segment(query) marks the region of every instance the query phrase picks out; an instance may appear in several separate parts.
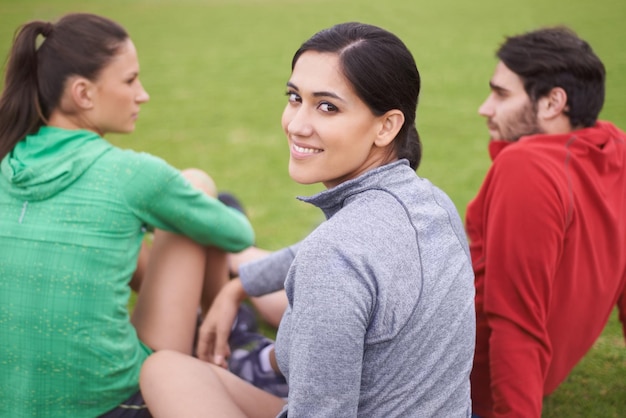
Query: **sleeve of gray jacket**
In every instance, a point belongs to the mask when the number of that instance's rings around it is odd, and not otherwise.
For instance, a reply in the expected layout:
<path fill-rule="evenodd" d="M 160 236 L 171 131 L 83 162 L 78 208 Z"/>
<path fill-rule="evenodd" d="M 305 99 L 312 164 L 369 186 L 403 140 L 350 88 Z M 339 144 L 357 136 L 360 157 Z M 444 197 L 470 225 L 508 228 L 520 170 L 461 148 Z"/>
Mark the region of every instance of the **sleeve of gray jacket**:
<path fill-rule="evenodd" d="M 288 271 L 297 252 L 300 243 L 278 250 L 263 258 L 242 264 L 239 269 L 239 276 L 242 284 L 246 292 L 249 296 L 260 296 L 280 290 L 284 289 L 284 282 Z"/>

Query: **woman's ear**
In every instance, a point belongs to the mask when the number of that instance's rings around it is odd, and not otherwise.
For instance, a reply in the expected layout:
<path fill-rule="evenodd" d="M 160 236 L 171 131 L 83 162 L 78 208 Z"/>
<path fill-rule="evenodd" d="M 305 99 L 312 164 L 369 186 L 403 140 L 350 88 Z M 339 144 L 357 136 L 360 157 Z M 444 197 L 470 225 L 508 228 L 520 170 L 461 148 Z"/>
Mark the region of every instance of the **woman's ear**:
<path fill-rule="evenodd" d="M 373 143 L 379 147 L 385 147 L 393 141 L 405 122 L 404 114 L 399 109 L 392 109 L 380 117 L 381 125 L 376 139 Z"/>
<path fill-rule="evenodd" d="M 94 85 L 88 80 L 82 77 L 76 77 L 69 80 L 69 90 L 70 96 L 75 105 L 78 109 L 87 110 L 92 109 L 94 105 L 93 100 L 94 89 Z"/>

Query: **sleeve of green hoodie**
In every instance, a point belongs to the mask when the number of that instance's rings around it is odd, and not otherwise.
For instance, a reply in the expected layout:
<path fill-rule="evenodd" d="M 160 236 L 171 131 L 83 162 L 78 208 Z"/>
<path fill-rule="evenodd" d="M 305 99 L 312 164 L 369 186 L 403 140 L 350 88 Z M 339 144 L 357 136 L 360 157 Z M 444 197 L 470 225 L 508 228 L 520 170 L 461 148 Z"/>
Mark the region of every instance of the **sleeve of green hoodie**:
<path fill-rule="evenodd" d="M 124 181 L 123 188 L 129 208 L 149 226 L 184 235 L 204 245 L 214 245 L 229 252 L 238 252 L 252 245 L 255 239 L 253 230 L 246 216 L 236 210 L 225 205 L 217 199 L 209 196 L 192 186 L 179 171 L 169 165 L 159 158 L 143 153 L 137 153 L 135 159 L 131 161 L 125 171 L 128 181 Z"/>

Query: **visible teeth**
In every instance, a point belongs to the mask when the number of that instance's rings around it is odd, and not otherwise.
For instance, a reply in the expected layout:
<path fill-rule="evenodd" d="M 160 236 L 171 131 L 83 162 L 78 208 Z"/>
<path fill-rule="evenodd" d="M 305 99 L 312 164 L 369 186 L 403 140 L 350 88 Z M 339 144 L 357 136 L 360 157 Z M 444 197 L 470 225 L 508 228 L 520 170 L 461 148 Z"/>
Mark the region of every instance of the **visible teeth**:
<path fill-rule="evenodd" d="M 293 147 L 295 151 L 302 153 L 311 153 L 309 154 L 318 153 L 322 151 L 318 149 L 306 148 L 301 147 L 294 144 Z"/>

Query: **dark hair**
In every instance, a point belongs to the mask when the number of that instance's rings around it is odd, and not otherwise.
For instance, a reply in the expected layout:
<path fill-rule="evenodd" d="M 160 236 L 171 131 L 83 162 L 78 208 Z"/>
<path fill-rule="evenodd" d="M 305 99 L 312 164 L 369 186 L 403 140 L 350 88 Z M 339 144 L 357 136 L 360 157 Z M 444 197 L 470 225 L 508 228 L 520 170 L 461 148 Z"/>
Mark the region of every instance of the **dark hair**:
<path fill-rule="evenodd" d="M 405 122 L 394 140 L 394 145 L 397 157 L 408 159 L 412 168 L 417 169 L 421 159 L 421 145 L 415 122 L 420 85 L 420 76 L 413 57 L 403 42 L 395 35 L 379 27 L 355 22 L 349 22 L 336 25 L 315 34 L 297 50 L 292 60 L 292 71 L 300 56 L 307 51 L 338 53 L 342 73 L 352 85 L 356 93 L 375 115 L 379 116 L 393 109 L 398 109 L 404 114 Z"/>
<path fill-rule="evenodd" d="M 575 32 L 565 26 L 549 27 L 506 38 L 496 55 L 507 67 L 522 79 L 525 90 L 533 102 L 546 95 L 555 87 L 562 87 L 567 94 L 567 109 L 564 113 L 569 117 L 572 127 L 589 127 L 594 125 L 603 106 L 605 94 L 605 67 L 587 42 L 579 38 Z"/>
<path fill-rule="evenodd" d="M 27 135 L 36 132 L 40 126 L 45 125 L 51 113 L 59 104 L 66 81 L 70 76 L 75 75 L 94 80 L 117 52 L 128 36 L 124 28 L 109 19 L 91 14 L 77 13 L 65 15 L 56 24 L 42 21 L 31 21 L 21 26 L 16 33 L 6 69 L 4 90 L 0 98 L 0 159 L 10 152 L 16 144 Z M 37 39 L 40 34 L 44 39 L 37 48 Z"/>

